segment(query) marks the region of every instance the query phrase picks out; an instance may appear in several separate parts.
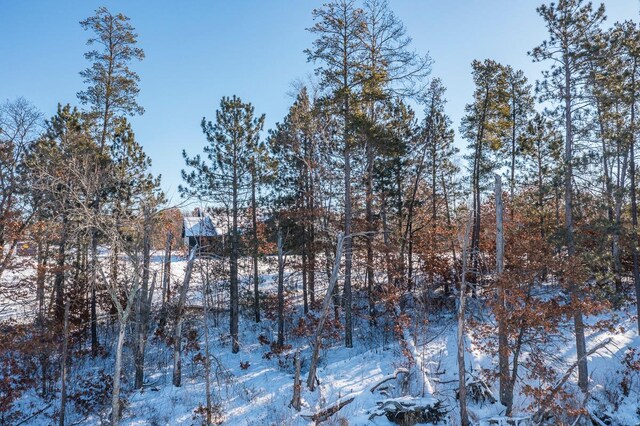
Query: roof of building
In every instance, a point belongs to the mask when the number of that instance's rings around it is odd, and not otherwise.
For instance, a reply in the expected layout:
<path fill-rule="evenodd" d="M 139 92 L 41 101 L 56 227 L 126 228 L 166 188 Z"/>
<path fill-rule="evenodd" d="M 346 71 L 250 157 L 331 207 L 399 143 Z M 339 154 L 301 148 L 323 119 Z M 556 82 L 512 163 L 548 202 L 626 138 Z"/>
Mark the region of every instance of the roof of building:
<path fill-rule="evenodd" d="M 185 216 L 183 219 L 183 231 L 184 237 L 213 237 L 222 235 L 222 233 L 214 224 L 212 220 L 209 216 Z"/>

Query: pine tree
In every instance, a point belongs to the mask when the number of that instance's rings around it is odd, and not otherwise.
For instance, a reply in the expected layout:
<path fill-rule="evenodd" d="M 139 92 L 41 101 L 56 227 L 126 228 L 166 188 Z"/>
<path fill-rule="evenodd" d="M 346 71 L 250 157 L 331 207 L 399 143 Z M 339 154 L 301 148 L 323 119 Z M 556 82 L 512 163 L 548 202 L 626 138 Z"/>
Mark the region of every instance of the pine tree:
<path fill-rule="evenodd" d="M 264 124 L 264 115 L 255 118 L 254 107 L 249 103 L 243 103 L 239 97 L 222 97 L 214 123 L 203 118 L 201 126 L 209 145 L 204 147 L 205 160 L 199 155 L 190 158 L 184 150 L 183 156 L 189 171 L 183 170 L 182 175 L 186 185 L 178 187 L 183 196 L 192 196 L 228 207 L 231 214 L 230 236 L 231 240 L 230 267 L 230 333 L 232 341 L 232 352 L 236 354 L 239 350 L 238 332 L 239 310 L 238 277 L 238 261 L 240 254 L 240 236 L 239 219 L 243 209 L 247 206 L 248 195 L 251 190 L 252 174 L 251 162 L 246 160 L 253 157 L 259 146 L 259 136 Z"/>
<path fill-rule="evenodd" d="M 345 335 L 345 347 L 353 347 L 352 300 L 352 285 L 351 281 L 352 267 L 352 180 L 351 176 L 352 168 L 351 159 L 354 142 L 353 137 L 352 115 L 355 106 L 356 94 L 362 82 L 362 47 L 360 40 L 364 28 L 361 9 L 357 8 L 354 0 L 336 0 L 318 9 L 314 9 L 313 14 L 316 23 L 308 30 L 319 37 L 313 42 L 313 48 L 305 51 L 309 60 L 323 65 L 316 70 L 322 88 L 328 92 L 327 104 L 335 110 L 341 121 L 344 180 L 344 232 L 345 238 L 344 247 L 345 259 L 344 282 Z"/>
<path fill-rule="evenodd" d="M 555 195 L 560 185 L 561 176 L 562 138 L 555 127 L 553 122 L 546 118 L 538 112 L 529 122 L 526 132 L 523 136 L 520 146 L 523 164 L 523 185 L 535 188 L 532 192 L 532 203 L 525 198 L 525 203 L 535 206 L 536 216 L 538 223 L 538 230 L 542 240 L 546 240 L 554 230 L 555 222 L 553 215 L 553 211 L 549 211 L 550 199 L 556 199 Z"/>
<path fill-rule="evenodd" d="M 549 101 L 556 105 L 556 118 L 563 124 L 565 131 L 564 140 L 565 144 L 564 157 L 564 187 L 565 233 L 568 261 L 571 266 L 576 263 L 576 249 L 574 233 L 573 206 L 573 178 L 575 131 L 577 123 L 575 115 L 580 109 L 580 104 L 584 97 L 588 71 L 589 51 L 586 43 L 595 37 L 601 23 L 605 18 L 603 4 L 594 11 L 591 3 L 586 3 L 582 0 L 561 0 L 556 4 L 542 5 L 537 10 L 544 20 L 549 33 L 549 39 L 531 51 L 531 55 L 535 61 L 553 61 L 550 69 L 544 72 L 542 81 L 538 88 L 542 101 Z M 582 297 L 578 283 L 569 277 L 568 282 L 574 309 L 573 313 L 578 362 L 578 384 L 583 392 L 588 392 L 588 373 L 582 309 L 580 305 Z"/>
<path fill-rule="evenodd" d="M 622 78 L 619 88 L 622 102 L 626 105 L 627 119 L 621 133 L 629 152 L 629 167 L 632 226 L 631 227 L 631 247 L 633 266 L 633 270 L 638 318 L 638 331 L 640 335 L 640 270 L 638 248 L 638 236 L 637 177 L 635 150 L 639 127 L 637 122 L 638 118 L 637 109 L 639 99 L 638 92 L 640 85 L 640 29 L 637 23 L 628 21 L 615 25 L 611 37 L 611 44 L 617 47 L 618 60 L 613 62 L 619 66 L 618 71 Z"/>
<path fill-rule="evenodd" d="M 375 279 L 373 242 L 377 229 L 374 219 L 374 171 L 376 160 L 381 149 L 380 145 L 384 142 L 375 138 L 382 133 L 374 128 L 382 124 L 378 118 L 384 103 L 391 102 L 394 96 L 412 96 L 420 91 L 422 81 L 430 72 L 431 61 L 428 55 L 422 57 L 408 49 L 412 40 L 407 36 L 405 27 L 389 8 L 387 0 L 368 0 L 364 2 L 363 17 L 363 33 L 361 37 L 363 48 L 363 74 L 364 78 L 361 96 L 363 104 L 359 121 L 364 140 L 366 165 L 365 170 L 365 218 L 367 226 L 366 253 L 366 278 L 367 282 L 370 313 L 373 317 L 374 305 L 374 296 L 372 291 Z M 411 262 L 409 262 L 409 280 L 411 280 Z M 404 249 L 407 234 L 402 245 Z"/>
<path fill-rule="evenodd" d="M 518 167 L 518 161 L 520 157 L 522 135 L 526 132 L 527 126 L 534 109 L 534 99 L 532 95 L 532 88 L 522 70 L 515 70 L 509 65 L 506 70 L 507 76 L 507 88 L 509 96 L 510 113 L 509 118 L 511 130 L 509 137 L 509 143 L 504 143 L 504 150 L 508 154 L 509 160 L 506 162 L 509 168 L 509 174 L 508 179 L 510 195 L 510 200 L 513 200 L 517 183 L 516 174 Z"/>
<path fill-rule="evenodd" d="M 430 269 L 431 282 L 439 271 L 445 276 L 445 268 L 440 269 L 437 265 L 441 263 L 439 257 L 446 258 L 440 250 L 438 234 L 443 232 L 447 228 L 446 219 L 450 213 L 444 201 L 446 190 L 442 182 L 443 178 L 448 182 L 451 175 L 457 173 L 458 168 L 454 165 L 453 158 L 458 151 L 453 145 L 454 137 L 451 120 L 445 112 L 445 88 L 439 78 L 435 78 L 430 83 L 427 89 L 420 97 L 420 102 L 424 109 L 424 117 L 416 139 L 411 145 L 410 152 L 414 153 L 411 161 L 413 175 L 408 197 L 407 222 L 404 233 L 404 241 L 409 241 L 413 246 L 413 233 L 418 231 L 421 238 L 416 238 L 420 253 Z M 424 222 L 413 223 L 417 210 Z M 423 181 L 428 182 L 426 190 L 419 191 Z M 445 295 L 450 292 L 445 278 Z M 410 260 L 412 250 L 408 250 Z"/>
<path fill-rule="evenodd" d="M 80 22 L 83 29 L 94 32 L 94 36 L 88 39 L 87 43 L 90 47 L 97 44 L 98 48 L 85 52 L 85 59 L 91 62 L 91 66 L 79 73 L 88 87 L 77 94 L 81 103 L 89 106 L 90 113 L 94 116 L 99 127 L 99 145 L 101 149 L 106 146 L 109 134 L 114 130 L 115 118 L 125 116 L 144 113 L 144 110 L 137 102 L 139 76 L 128 67 L 132 60 L 144 60 L 144 51 L 136 46 L 138 37 L 133 26 L 129 22 L 129 18 L 122 14 L 113 14 L 105 7 L 101 7 L 96 10 L 94 15 Z"/>
<path fill-rule="evenodd" d="M 70 263 L 66 253 L 73 249 L 74 241 L 82 241 L 86 233 L 86 223 L 80 219 L 92 203 L 91 194 L 95 192 L 96 184 L 93 172 L 96 164 L 105 165 L 108 159 L 99 155 L 97 146 L 91 137 L 90 123 L 82 113 L 68 105 L 63 106 L 59 105 L 57 114 L 47 121 L 45 135 L 39 140 L 30 153 L 28 164 L 32 184 L 40 199 L 39 211 L 42 219 L 46 219 L 51 224 L 55 223 L 59 233 L 55 241 L 57 248 L 53 287 L 55 304 L 54 308 L 55 316 L 59 323 L 63 320 L 65 299 L 70 297 L 75 307 L 86 288 L 66 289 L 67 273 Z M 75 264 L 76 275 L 83 274 L 81 265 Z M 83 247 L 77 246 L 76 251 L 81 252 Z"/>
<path fill-rule="evenodd" d="M 92 65 L 79 73 L 87 87 L 84 91 L 79 92 L 77 96 L 81 103 L 88 106 L 88 112 L 94 120 L 98 145 L 101 151 L 105 151 L 119 118 L 143 113 L 145 111 L 137 102 L 139 76 L 128 67 L 132 61 L 144 59 L 144 51 L 137 47 L 137 35 L 127 16 L 120 13 L 114 15 L 105 7 L 101 7 L 96 10 L 94 15 L 80 22 L 81 27 L 86 31 L 90 31 L 94 34 L 87 41 L 87 45 L 99 47 L 84 53 L 86 58 Z M 92 232 L 91 251 L 91 287 L 91 319 L 92 353 L 96 357 L 98 348 L 97 333 L 96 300 L 97 274 L 97 255 L 98 235 L 96 229 Z M 95 195 L 94 208 L 99 209 L 103 192 L 99 189 Z M 100 177 L 103 172 L 96 165 L 95 174 L 97 180 L 101 181 Z"/>
<path fill-rule="evenodd" d="M 272 155 L 277 165 L 277 172 L 273 181 L 274 192 L 278 194 L 276 202 L 277 206 L 288 211 L 287 215 L 294 225 L 287 233 L 300 242 L 296 249 L 300 251 L 302 259 L 303 299 L 304 314 L 308 312 L 309 304 L 313 305 L 315 298 L 315 255 L 316 245 L 315 240 L 316 200 L 315 177 L 318 160 L 317 122 L 314 109 L 306 88 L 302 87 L 282 124 L 277 122 L 275 130 L 271 132 L 268 143 Z"/>
<path fill-rule="evenodd" d="M 475 60 L 472 64 L 475 87 L 473 102 L 464 107 L 466 114 L 462 119 L 460 130 L 463 137 L 469 141 L 468 147 L 470 151 L 468 157 L 470 161 L 473 198 L 473 228 L 469 252 L 472 258 L 471 266 L 476 284 L 480 266 L 478 258 L 480 247 L 481 199 L 485 181 L 488 176 L 496 167 L 496 163 L 494 154 L 502 149 L 510 127 L 510 120 L 509 89 L 507 81 L 508 73 L 506 67 L 492 60 L 488 59 L 482 62 Z"/>
<path fill-rule="evenodd" d="M 600 178 L 603 185 L 604 199 L 602 211 L 606 212 L 606 217 L 601 217 L 600 222 L 609 250 L 603 248 L 601 256 L 608 263 L 601 268 L 607 270 L 606 282 L 613 281 L 614 286 L 612 298 L 614 303 L 618 304 L 622 295 L 622 270 L 620 240 L 622 229 L 622 212 L 629 162 L 629 146 L 628 139 L 622 136 L 626 118 L 629 112 L 622 91 L 625 68 L 624 61 L 618 51 L 620 45 L 614 41 L 611 31 L 594 34 L 595 38 L 590 40 L 589 69 L 587 88 L 592 104 L 588 118 L 593 121 L 593 129 L 594 144 L 601 145 L 593 151 L 598 151 L 602 174 Z"/>

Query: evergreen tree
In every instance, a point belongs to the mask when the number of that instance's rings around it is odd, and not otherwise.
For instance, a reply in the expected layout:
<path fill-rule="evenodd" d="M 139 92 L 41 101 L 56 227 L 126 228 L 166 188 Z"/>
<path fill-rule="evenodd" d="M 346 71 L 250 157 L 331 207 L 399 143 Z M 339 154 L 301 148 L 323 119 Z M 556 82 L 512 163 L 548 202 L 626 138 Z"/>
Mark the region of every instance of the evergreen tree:
<path fill-rule="evenodd" d="M 317 122 L 314 110 L 306 88 L 302 87 L 282 124 L 277 122 L 275 130 L 271 132 L 268 142 L 269 148 L 277 164 L 277 172 L 273 183 L 274 191 L 277 195 L 278 207 L 287 210 L 289 218 L 297 225 L 287 232 L 289 239 L 300 241 L 296 249 L 300 251 L 302 259 L 303 297 L 303 307 L 305 314 L 309 311 L 309 304 L 313 305 L 315 298 L 315 253 L 316 249 L 315 238 L 315 221 L 316 217 L 315 184 L 318 159 Z"/>
<path fill-rule="evenodd" d="M 534 188 L 531 192 L 533 200 L 529 201 L 527 196 L 529 192 L 525 193 L 526 204 L 535 204 L 535 208 L 541 240 L 546 240 L 554 231 L 558 217 L 554 215 L 554 211 L 549 208 L 555 204 L 557 212 L 559 210 L 558 199 L 561 177 L 562 138 L 555 127 L 553 122 L 547 119 L 542 114 L 538 113 L 530 120 L 520 144 L 523 166 L 523 183 L 525 187 Z"/>
<path fill-rule="evenodd" d="M 443 269 L 436 267 L 440 262 L 438 256 L 444 254 L 439 249 L 439 239 L 436 234 L 442 232 L 446 229 L 446 222 L 449 212 L 444 201 L 446 190 L 443 185 L 442 180 L 448 181 L 457 169 L 453 162 L 453 157 L 459 151 L 453 146 L 454 136 L 451 120 L 445 112 L 445 88 L 439 78 L 435 78 L 430 83 L 427 89 L 420 97 L 420 102 L 424 109 L 425 116 L 420 126 L 418 136 L 412 144 L 410 150 L 413 154 L 411 163 L 413 176 L 408 197 L 407 220 L 403 239 L 413 245 L 413 238 L 411 234 L 420 229 L 424 230 L 419 233 L 425 237 L 419 240 L 420 250 L 430 270 L 431 282 L 435 281 L 435 275 L 439 269 L 444 273 Z M 425 223 L 414 223 L 414 217 L 416 210 L 421 210 Z M 420 191 L 420 182 L 427 181 L 427 191 Z M 449 288 L 445 279 L 445 294 L 449 294 Z M 411 259 L 412 250 L 409 250 L 409 259 Z"/>
<path fill-rule="evenodd" d="M 87 232 L 87 222 L 80 218 L 86 218 L 86 212 L 92 203 L 91 194 L 95 193 L 96 184 L 93 171 L 96 164 L 105 165 L 108 159 L 100 156 L 96 144 L 91 138 L 90 124 L 78 110 L 68 105 L 58 105 L 57 114 L 47 121 L 45 135 L 38 142 L 30 153 L 28 162 L 32 185 L 37 190 L 40 200 L 40 213 L 42 218 L 47 218 L 49 222 L 57 224 L 58 234 L 56 240 L 57 248 L 53 290 L 55 303 L 54 308 L 55 317 L 59 324 L 63 320 L 65 299 L 70 298 L 75 308 L 87 288 L 66 289 L 68 262 L 67 253 L 73 250 L 74 241 L 82 241 Z M 81 265 L 76 264 L 76 276 L 85 275 Z M 81 252 L 83 247 L 77 246 L 75 252 Z"/>
<path fill-rule="evenodd" d="M 510 127 L 509 87 L 507 82 L 508 72 L 506 67 L 492 60 L 488 59 L 482 62 L 475 60 L 472 64 L 472 72 L 475 85 L 474 98 L 472 103 L 466 105 L 465 110 L 466 114 L 462 119 L 460 130 L 463 137 L 469 141 L 469 153 L 467 157 L 470 161 L 473 198 L 473 228 L 470 248 L 469 252 L 472 258 L 471 266 L 476 280 L 479 274 L 479 263 L 478 258 L 480 247 L 481 199 L 483 187 L 486 179 L 496 166 L 495 153 L 502 149 Z"/>
<path fill-rule="evenodd" d="M 106 7 L 101 7 L 96 10 L 94 15 L 80 22 L 83 29 L 95 33 L 86 43 L 90 46 L 96 45 L 99 47 L 85 53 L 85 59 L 91 62 L 91 66 L 79 73 L 88 87 L 77 94 L 81 103 L 89 106 L 90 113 L 94 116 L 99 127 L 99 146 L 102 148 L 106 146 L 109 134 L 114 130 L 115 123 L 114 119 L 118 117 L 137 114 L 141 114 L 145 111 L 137 102 L 139 76 L 128 67 L 132 60 L 141 60 L 145 57 L 143 50 L 137 47 L 137 35 L 134 28 L 129 22 L 129 18 L 121 13 L 113 15 Z"/>
<path fill-rule="evenodd" d="M 517 183 L 516 172 L 518 168 L 521 148 L 521 141 L 523 136 L 526 131 L 530 118 L 534 110 L 534 99 L 532 95 L 532 88 L 522 70 L 515 70 L 509 66 L 506 69 L 507 88 L 509 99 L 510 112 L 509 117 L 511 131 L 509 137 L 509 143 L 504 143 L 504 150 L 510 159 L 506 161 L 509 171 L 508 179 L 510 194 L 510 199 L 513 200 Z"/>
<path fill-rule="evenodd" d="M 139 76 L 128 67 L 133 60 L 141 60 L 145 57 L 143 50 L 137 47 L 137 35 L 127 16 L 120 14 L 113 14 L 105 7 L 101 7 L 96 10 L 94 15 L 80 22 L 81 27 L 86 31 L 90 31 L 94 34 L 87 41 L 87 45 L 99 47 L 85 53 L 85 59 L 91 62 L 91 66 L 80 72 L 87 89 L 76 94 L 81 103 L 88 106 L 88 112 L 94 120 L 97 142 L 101 151 L 105 151 L 116 126 L 118 118 L 137 114 L 141 114 L 145 111 L 137 102 Z M 97 255 L 98 235 L 96 229 L 92 232 L 91 253 L 91 284 L 92 288 L 91 301 L 91 316 L 92 354 L 97 355 L 98 344 L 97 337 L 96 296 L 97 278 Z M 99 210 L 101 201 L 100 197 L 105 193 L 101 187 L 95 194 L 94 209 Z M 97 180 L 101 181 L 102 172 L 96 163 L 95 175 Z"/>
<path fill-rule="evenodd" d="M 556 117 L 565 129 L 564 172 L 564 187 L 565 233 L 568 262 L 572 268 L 576 266 L 576 250 L 574 233 L 573 206 L 573 179 L 575 132 L 578 121 L 575 116 L 581 109 L 585 94 L 585 86 L 588 75 L 589 51 L 587 43 L 598 33 L 600 24 L 605 18 L 603 4 L 594 11 L 591 3 L 586 3 L 582 0 L 561 0 L 556 4 L 542 5 L 537 10 L 544 20 L 549 33 L 549 39 L 531 51 L 531 55 L 535 61 L 552 61 L 551 68 L 543 73 L 543 79 L 538 88 L 542 101 L 551 101 L 556 107 Z M 578 360 L 579 386 L 584 393 L 588 392 L 588 373 L 583 318 L 581 304 L 582 295 L 575 280 L 568 276 L 569 289 L 572 297 L 574 324 Z"/>
<path fill-rule="evenodd" d="M 345 347 L 353 347 L 352 300 L 352 285 L 351 281 L 353 252 L 352 247 L 352 168 L 351 159 L 354 146 L 352 119 L 356 94 L 363 80 L 362 67 L 362 46 L 360 42 L 363 32 L 362 9 L 356 7 L 354 0 L 335 0 L 319 9 L 314 9 L 313 16 L 316 22 L 309 31 L 318 37 L 313 43 L 313 48 L 305 51 L 309 61 L 322 63 L 316 71 L 322 88 L 327 91 L 327 105 L 334 109 L 341 120 L 344 181 L 344 247 L 345 259 L 344 282 L 345 335 Z"/>
<path fill-rule="evenodd" d="M 247 200 L 251 191 L 252 173 L 251 162 L 246 160 L 252 158 L 259 147 L 259 134 L 264 124 L 264 115 L 255 118 L 254 107 L 249 103 L 243 103 L 239 97 L 222 97 L 214 123 L 203 118 L 201 126 L 209 145 L 204 147 L 205 159 L 198 155 L 190 158 L 184 150 L 183 156 L 189 171 L 183 170 L 182 175 L 186 185 L 178 187 L 183 196 L 191 196 L 227 207 L 231 213 L 230 236 L 231 242 L 230 265 L 230 333 L 232 340 L 232 353 L 239 352 L 238 330 L 239 312 L 238 277 L 238 260 L 240 253 L 240 236 L 239 219 L 243 209 L 247 208 Z"/>
<path fill-rule="evenodd" d="M 430 73 L 431 60 L 428 55 L 421 57 L 409 49 L 411 41 L 402 22 L 391 11 L 386 0 L 368 0 L 364 3 L 363 16 L 363 31 L 361 38 L 363 49 L 363 80 L 361 97 L 363 102 L 361 114 L 358 120 L 364 140 L 366 165 L 365 166 L 365 218 L 367 226 L 366 252 L 366 275 L 370 312 L 373 317 L 374 301 L 373 288 L 375 283 L 373 242 L 377 229 L 374 219 L 374 171 L 376 160 L 381 149 L 380 145 L 383 141 L 376 139 L 382 133 L 374 128 L 380 125 L 379 115 L 384 107 L 384 103 L 392 102 L 393 96 L 410 96 L 420 92 L 422 80 Z M 401 246 L 405 248 L 407 234 Z M 409 272 L 408 280 L 412 280 Z"/>
<path fill-rule="evenodd" d="M 625 106 L 627 116 L 621 132 L 621 136 L 629 150 L 629 165 L 631 209 L 631 234 L 632 270 L 634 279 L 637 310 L 638 316 L 638 331 L 640 335 L 640 270 L 638 248 L 638 236 L 637 177 L 635 150 L 639 127 L 637 122 L 638 118 L 637 110 L 640 99 L 638 92 L 640 85 L 640 29 L 637 23 L 630 21 L 625 21 L 614 26 L 611 37 L 611 44 L 617 49 L 617 60 L 613 63 L 618 66 L 617 70 L 621 78 L 617 87 L 622 102 Z"/>

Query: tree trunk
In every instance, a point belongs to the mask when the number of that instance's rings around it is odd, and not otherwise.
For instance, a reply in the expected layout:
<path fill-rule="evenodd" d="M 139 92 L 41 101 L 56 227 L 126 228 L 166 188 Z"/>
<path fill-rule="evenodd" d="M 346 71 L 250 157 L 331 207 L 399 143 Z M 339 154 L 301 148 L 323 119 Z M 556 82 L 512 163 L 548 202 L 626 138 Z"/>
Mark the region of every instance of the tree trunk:
<path fill-rule="evenodd" d="M 69 327 L 69 310 L 70 300 L 67 296 L 65 303 L 64 314 L 64 325 L 63 344 L 61 364 L 61 390 L 60 411 L 59 426 L 64 426 L 65 422 L 66 400 L 67 397 L 66 392 L 66 384 L 68 372 L 68 359 L 67 361 L 68 353 Z"/>
<path fill-rule="evenodd" d="M 206 414 L 206 425 L 208 426 L 212 424 L 212 411 L 211 388 L 211 378 L 210 380 L 211 368 L 209 347 L 208 316 L 207 290 L 209 283 L 208 279 L 202 283 L 203 316 L 204 345 L 205 355 L 204 361 L 205 379 Z"/>
<path fill-rule="evenodd" d="M 168 304 L 171 297 L 170 285 L 171 277 L 171 256 L 173 235 L 171 231 L 168 230 L 165 247 L 165 254 L 163 262 L 162 287 L 162 302 L 159 315 L 158 324 L 158 331 L 161 335 L 164 333 L 164 329 L 166 325 L 168 313 Z"/>
<path fill-rule="evenodd" d="M 373 216 L 373 180 L 375 156 L 372 144 L 372 141 L 368 141 L 366 148 L 367 165 L 366 172 L 365 201 L 366 229 L 367 233 L 366 240 L 366 270 L 367 294 L 369 310 L 370 324 L 375 325 L 375 305 L 374 286 L 375 282 L 374 267 L 374 256 L 373 243 L 375 230 Z M 371 107 L 370 115 L 374 115 L 374 109 Z"/>
<path fill-rule="evenodd" d="M 306 247 L 307 246 L 306 241 L 303 241 L 302 248 L 301 258 L 302 264 L 302 280 L 303 302 L 303 313 L 306 315 L 309 309 L 308 292 L 308 281 L 307 279 L 308 275 L 308 271 Z M 303 239 L 306 239 L 306 231 L 303 231 Z"/>
<path fill-rule="evenodd" d="M 231 242 L 230 265 L 230 334 L 232 342 L 232 353 L 239 353 L 239 347 L 238 334 L 239 312 L 238 271 L 239 244 L 238 229 L 239 200 L 238 202 L 239 180 L 237 169 L 238 160 L 236 150 L 236 145 L 234 142 L 234 159 L 232 183 L 232 229 Z"/>
<path fill-rule="evenodd" d="M 36 280 L 36 298 L 38 306 L 38 322 L 41 326 L 44 320 L 45 306 L 45 291 L 46 269 L 48 258 L 48 243 L 45 243 L 39 238 L 37 252 L 37 264 L 38 266 Z"/>
<path fill-rule="evenodd" d="M 92 357 L 96 357 L 98 354 L 98 349 L 99 345 L 97 333 L 97 294 L 96 296 L 98 281 L 97 270 L 98 266 L 97 251 L 97 230 L 92 229 L 91 236 L 91 273 L 92 277 L 91 284 L 90 318 L 91 323 L 90 327 L 91 331 L 91 347 Z"/>
<path fill-rule="evenodd" d="M 452 225 L 451 212 L 449 202 L 448 192 L 446 188 L 446 184 L 444 174 L 441 175 L 443 196 L 445 207 L 447 226 L 448 231 L 453 229 Z M 457 263 L 457 258 L 454 238 L 450 238 L 451 244 L 450 243 L 451 248 L 453 264 L 452 270 L 454 271 L 452 277 L 453 277 L 454 285 L 456 284 L 456 275 L 455 271 Z M 450 289 L 447 280 L 444 280 L 444 293 L 447 297 L 450 293 Z"/>
<path fill-rule="evenodd" d="M 301 407 L 301 388 L 302 386 L 300 377 L 301 369 L 300 350 L 298 349 L 295 354 L 294 360 L 295 368 L 295 372 L 293 390 L 293 395 L 292 400 L 290 405 L 297 411 L 300 411 Z"/>
<path fill-rule="evenodd" d="M 635 79 L 637 66 L 637 60 L 634 60 L 633 66 L 631 92 L 632 93 L 630 129 L 631 140 L 630 143 L 630 172 L 631 194 L 632 226 L 632 241 L 633 273 L 635 288 L 638 328 L 638 333 L 640 336 L 640 270 L 638 250 L 638 213 L 637 204 L 636 181 L 635 152 L 635 121 L 636 83 Z"/>
<path fill-rule="evenodd" d="M 197 247 L 193 247 L 190 253 L 188 262 L 186 267 L 185 274 L 180 292 L 180 296 L 176 308 L 176 321 L 174 333 L 174 348 L 173 371 L 173 378 L 172 382 L 174 386 L 179 387 L 181 386 L 181 348 L 183 311 L 190 282 L 194 263 L 196 256 Z"/>
<path fill-rule="evenodd" d="M 510 382 L 509 371 L 509 350 L 506 322 L 506 310 L 505 289 L 502 277 L 504 269 L 504 240 L 503 217 L 504 213 L 502 197 L 502 190 L 501 177 L 496 174 L 495 179 L 496 226 L 496 273 L 499 309 L 498 314 L 498 342 L 500 397 L 501 403 L 507 407 L 511 406 L 509 387 Z"/>
<path fill-rule="evenodd" d="M 460 411 L 460 421 L 462 426 L 469 426 L 467 410 L 466 389 L 465 354 L 465 345 L 464 341 L 465 331 L 465 315 L 467 263 L 468 261 L 468 247 L 469 229 L 471 225 L 473 216 L 471 214 L 466 226 L 463 244 L 461 282 L 457 315 L 457 322 L 458 326 L 457 335 L 457 347 L 458 381 L 459 387 L 458 396 Z"/>
<path fill-rule="evenodd" d="M 64 319 L 65 291 L 64 286 L 65 278 L 65 268 L 66 252 L 65 254 L 68 232 L 68 222 L 66 213 L 63 213 L 62 220 L 62 232 L 60 238 L 56 264 L 56 271 L 54 280 L 55 302 L 55 317 L 59 324 Z"/>
<path fill-rule="evenodd" d="M 342 256 L 343 242 L 344 239 L 343 234 L 339 234 L 337 239 L 336 250 L 336 254 L 329 284 L 316 330 L 314 334 L 313 343 L 313 349 L 307 381 L 307 386 L 312 392 L 315 387 L 317 363 L 318 361 L 320 348 L 322 343 L 322 331 L 327 317 L 332 294 L 337 282 L 340 266 L 340 260 Z"/>
<path fill-rule="evenodd" d="M 148 216 L 148 212 L 145 212 L 145 228 L 143 238 L 143 265 L 141 289 L 137 297 L 136 322 L 137 342 L 134 348 L 135 380 L 134 389 L 142 389 L 144 380 L 145 349 L 147 337 L 149 317 L 151 306 L 156 275 L 154 273 L 153 282 L 150 290 L 149 288 L 151 240 L 152 228 L 151 218 Z"/>
<path fill-rule="evenodd" d="M 277 242 L 278 252 L 278 295 L 277 332 L 277 344 L 281 349 L 284 344 L 284 271 L 285 265 L 283 243 L 282 235 L 280 230 L 278 230 Z"/>
<path fill-rule="evenodd" d="M 313 175 L 312 170 L 309 173 L 309 183 L 307 192 L 308 202 L 308 207 L 307 211 L 308 219 L 306 243 L 307 245 L 306 251 L 308 259 L 308 279 L 307 283 L 308 287 L 309 297 L 311 307 L 313 308 L 315 304 L 315 275 L 316 261 L 315 224 L 315 216 L 316 218 L 315 205 Z"/>
<path fill-rule="evenodd" d="M 112 417 L 111 425 L 115 426 L 119 425 L 120 415 L 120 387 L 121 389 L 120 379 L 122 367 L 122 354 L 125 337 L 126 325 L 126 320 L 119 319 L 119 330 L 117 343 L 113 381 L 112 402 L 112 412 L 111 419 Z"/>
<path fill-rule="evenodd" d="M 141 294 L 138 298 L 139 300 L 139 318 L 137 324 L 137 343 L 135 349 L 135 365 L 136 369 L 135 374 L 135 389 L 142 389 L 144 380 L 145 351 L 149 327 L 151 307 L 152 305 L 157 273 L 154 272 L 151 287 L 148 292 L 148 297 L 144 284 Z"/>
<path fill-rule="evenodd" d="M 565 224 L 566 240 L 569 260 L 569 264 L 575 260 L 575 241 L 574 241 L 572 184 L 573 178 L 573 143 L 572 114 L 571 75 L 569 58 L 565 55 L 563 59 L 565 72 L 565 174 L 564 178 L 565 192 Z M 586 347 L 581 305 L 581 295 L 577 284 L 569 277 L 569 289 L 573 306 L 574 329 L 576 341 L 576 347 L 578 362 L 578 384 L 581 390 L 586 394 L 588 390 L 588 371 L 586 353 Z"/>
<path fill-rule="evenodd" d="M 167 235 L 165 249 L 165 254 L 163 264 L 162 287 L 163 295 L 162 300 L 163 304 L 170 299 L 171 294 L 170 293 L 171 267 L 172 245 L 173 235 L 171 231 L 167 231 Z"/>
<path fill-rule="evenodd" d="M 255 322 L 260 323 L 260 311 L 259 290 L 258 257 L 259 245 L 257 231 L 257 217 L 256 186 L 256 176 L 255 165 L 252 166 L 251 189 L 252 219 L 252 226 L 253 230 L 252 241 L 253 282 L 254 292 L 254 308 Z"/>
<path fill-rule="evenodd" d="M 345 262 L 344 295 L 343 306 L 345 314 L 345 347 L 350 348 L 353 346 L 352 333 L 353 328 L 352 321 L 352 290 L 351 281 L 352 259 L 352 249 L 351 226 L 352 219 L 351 198 L 351 181 L 350 150 L 349 143 L 345 139 L 345 148 L 344 152 L 345 170 Z"/>

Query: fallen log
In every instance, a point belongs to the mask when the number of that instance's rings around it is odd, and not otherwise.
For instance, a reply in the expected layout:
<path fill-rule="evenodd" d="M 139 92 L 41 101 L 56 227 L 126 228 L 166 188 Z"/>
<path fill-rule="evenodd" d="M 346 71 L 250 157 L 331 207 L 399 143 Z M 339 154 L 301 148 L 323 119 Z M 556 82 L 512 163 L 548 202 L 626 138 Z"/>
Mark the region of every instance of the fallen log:
<path fill-rule="evenodd" d="M 372 421 L 375 417 L 384 416 L 390 421 L 397 424 L 405 426 L 410 426 L 422 423 L 432 423 L 436 424 L 445 419 L 447 412 L 444 407 L 442 402 L 433 398 L 419 398 L 404 397 L 400 398 L 395 398 L 377 402 L 379 406 L 368 418 Z"/>
<path fill-rule="evenodd" d="M 332 405 L 326 408 L 322 409 L 314 414 L 307 413 L 301 414 L 301 418 L 302 417 L 308 420 L 311 420 L 317 423 L 322 422 L 327 420 L 345 406 L 349 404 L 354 401 L 356 395 L 349 395 L 342 398 L 337 401 Z"/>
<path fill-rule="evenodd" d="M 405 368 L 397 368 L 393 374 L 386 376 L 380 381 L 371 388 L 370 391 L 372 393 L 377 389 L 383 384 L 391 380 L 397 379 L 399 374 L 409 374 L 409 370 Z"/>

